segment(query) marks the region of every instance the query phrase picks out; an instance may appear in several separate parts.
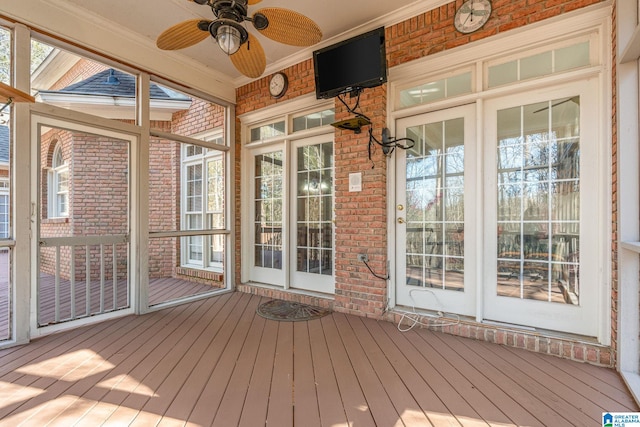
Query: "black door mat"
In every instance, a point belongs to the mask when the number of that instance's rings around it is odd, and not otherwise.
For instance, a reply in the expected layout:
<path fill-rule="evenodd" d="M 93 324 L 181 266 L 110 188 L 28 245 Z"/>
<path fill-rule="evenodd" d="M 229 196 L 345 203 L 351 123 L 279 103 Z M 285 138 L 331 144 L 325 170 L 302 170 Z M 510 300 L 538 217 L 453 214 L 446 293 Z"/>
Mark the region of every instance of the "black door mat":
<path fill-rule="evenodd" d="M 279 321 L 306 321 L 320 318 L 330 313 L 330 310 L 291 301 L 277 300 L 270 300 L 258 306 L 256 313 L 267 319 Z"/>

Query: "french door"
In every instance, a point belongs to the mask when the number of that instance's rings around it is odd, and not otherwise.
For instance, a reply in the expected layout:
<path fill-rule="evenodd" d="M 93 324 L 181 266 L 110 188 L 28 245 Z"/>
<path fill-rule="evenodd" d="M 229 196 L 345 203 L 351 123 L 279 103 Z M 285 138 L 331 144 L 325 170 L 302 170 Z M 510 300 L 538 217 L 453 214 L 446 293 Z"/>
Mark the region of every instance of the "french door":
<path fill-rule="evenodd" d="M 602 278 L 604 257 L 608 256 L 605 239 L 608 235 L 602 208 L 607 179 L 601 179 L 603 166 L 608 156 L 599 140 L 597 83 L 592 80 L 564 85 L 560 88 L 510 96 L 489 101 L 485 104 L 486 120 L 485 178 L 484 275 L 484 319 L 592 336 L 598 336 L 598 292 L 605 284 Z"/>
<path fill-rule="evenodd" d="M 402 136 L 413 139 L 415 143 L 412 149 L 396 151 L 397 173 L 395 219 L 397 242 L 397 279 L 396 298 L 398 304 L 432 310 L 468 315 L 474 315 L 476 300 L 475 264 L 474 249 L 476 234 L 474 215 L 475 197 L 474 180 L 476 156 L 475 135 L 475 105 L 470 105 L 398 120 L 398 128 Z"/>
<path fill-rule="evenodd" d="M 333 143 L 331 138 L 319 137 L 297 142 L 293 148 L 292 171 L 292 186 L 291 199 L 292 212 L 290 224 L 293 231 L 291 238 L 291 287 L 325 293 L 333 293 L 335 289 L 334 266 L 333 198 Z"/>
<path fill-rule="evenodd" d="M 249 280 L 294 289 L 306 290 L 331 294 L 335 291 L 334 269 L 333 184 L 333 140 L 331 136 L 319 136 L 255 149 L 251 152 L 252 170 L 250 190 L 253 198 L 249 213 L 252 219 L 251 241 L 253 249 L 250 256 Z"/>
<path fill-rule="evenodd" d="M 605 191 L 606 150 L 598 139 L 597 82 L 593 79 L 559 87 L 500 97 L 483 102 L 482 115 L 477 121 L 484 128 L 476 134 L 476 104 L 401 119 L 397 121 L 398 134 L 414 139 L 416 145 L 405 152 L 397 152 L 395 217 L 397 258 L 396 302 L 401 305 L 476 317 L 477 319 L 598 337 L 599 311 L 606 246 Z"/>

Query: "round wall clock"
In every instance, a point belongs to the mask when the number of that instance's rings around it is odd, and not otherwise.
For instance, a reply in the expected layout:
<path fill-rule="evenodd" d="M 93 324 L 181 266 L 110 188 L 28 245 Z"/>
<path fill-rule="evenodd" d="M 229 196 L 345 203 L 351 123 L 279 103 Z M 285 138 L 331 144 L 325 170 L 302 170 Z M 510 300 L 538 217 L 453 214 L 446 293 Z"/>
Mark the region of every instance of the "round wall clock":
<path fill-rule="evenodd" d="M 489 0 L 466 0 L 456 12 L 454 19 L 455 28 L 462 33 L 471 33 L 481 28 L 489 19 L 491 12 L 491 4 Z"/>
<path fill-rule="evenodd" d="M 274 98 L 279 98 L 283 96 L 286 92 L 288 87 L 288 80 L 286 74 L 282 73 L 283 72 L 278 72 L 273 75 L 270 79 L 269 85 L 269 89 L 270 95 Z"/>

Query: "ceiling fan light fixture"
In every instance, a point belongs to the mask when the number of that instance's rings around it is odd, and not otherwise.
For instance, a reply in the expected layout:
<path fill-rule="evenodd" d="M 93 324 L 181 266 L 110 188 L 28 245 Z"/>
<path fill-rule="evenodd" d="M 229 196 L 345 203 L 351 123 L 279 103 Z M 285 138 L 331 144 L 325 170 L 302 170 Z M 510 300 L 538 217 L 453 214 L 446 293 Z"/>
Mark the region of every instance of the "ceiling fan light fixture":
<path fill-rule="evenodd" d="M 229 55 L 233 54 L 239 50 L 241 43 L 241 36 L 239 31 L 235 28 L 229 25 L 221 25 L 218 29 L 216 36 L 216 39 L 220 47 L 225 53 Z"/>
<path fill-rule="evenodd" d="M 210 23 L 209 30 L 210 34 L 215 38 L 220 47 L 227 55 L 231 55 L 237 52 L 242 44 L 248 40 L 248 32 L 243 26 L 233 20 L 225 19 L 219 19 Z"/>

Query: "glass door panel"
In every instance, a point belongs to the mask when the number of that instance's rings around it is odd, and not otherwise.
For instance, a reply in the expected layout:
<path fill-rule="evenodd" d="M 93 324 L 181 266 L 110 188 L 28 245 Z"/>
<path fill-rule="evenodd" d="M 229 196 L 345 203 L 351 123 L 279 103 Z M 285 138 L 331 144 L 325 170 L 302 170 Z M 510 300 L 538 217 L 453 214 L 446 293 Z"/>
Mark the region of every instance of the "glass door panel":
<path fill-rule="evenodd" d="M 588 83 L 576 83 L 545 94 L 532 94 L 528 103 L 522 103 L 522 96 L 507 97 L 487 103 L 487 122 L 489 126 L 485 165 L 487 188 L 485 200 L 487 204 L 485 282 L 485 319 L 593 336 L 597 335 L 597 292 L 592 284 L 598 276 L 598 246 L 596 234 L 587 231 L 598 223 L 597 197 L 593 195 L 599 187 L 595 170 L 597 163 L 595 136 L 597 119 L 584 106 L 595 102 Z M 581 173 L 591 168 L 594 173 Z M 586 190 L 592 195 L 584 196 Z"/>
<path fill-rule="evenodd" d="M 472 188 L 474 180 L 466 178 L 474 169 L 475 156 L 472 141 L 475 136 L 473 107 L 463 107 L 404 119 L 398 121 L 398 127 L 405 136 L 415 141 L 413 148 L 396 153 L 398 175 L 396 195 L 396 234 L 398 238 L 397 304 L 461 314 L 472 314 L 475 306 L 475 288 L 472 281 L 474 260 L 465 256 L 474 241 L 472 215 L 468 213 L 474 202 Z"/>
<path fill-rule="evenodd" d="M 275 285 L 284 286 L 283 244 L 284 198 L 284 151 L 270 149 L 265 151 L 257 153 L 253 156 L 253 215 L 253 261 L 250 276 L 253 281 Z"/>
<path fill-rule="evenodd" d="M 297 146 L 294 153 L 294 182 L 293 207 L 295 211 L 293 216 L 294 240 L 292 245 L 295 249 L 293 264 L 295 268 L 291 275 L 291 287 L 327 293 L 334 293 L 335 283 L 333 275 L 334 256 L 333 243 L 333 143 L 313 140 Z"/>

